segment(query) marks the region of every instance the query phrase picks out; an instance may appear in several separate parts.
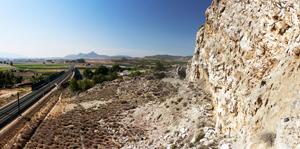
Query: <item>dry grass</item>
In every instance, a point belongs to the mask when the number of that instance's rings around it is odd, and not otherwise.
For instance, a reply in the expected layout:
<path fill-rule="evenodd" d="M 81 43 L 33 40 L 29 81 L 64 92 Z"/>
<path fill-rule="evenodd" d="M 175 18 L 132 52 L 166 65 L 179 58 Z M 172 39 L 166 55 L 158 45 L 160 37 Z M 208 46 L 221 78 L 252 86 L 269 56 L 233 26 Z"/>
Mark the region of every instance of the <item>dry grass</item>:
<path fill-rule="evenodd" d="M 273 146 L 275 138 L 276 138 L 276 133 L 272 132 L 266 132 L 262 134 L 261 134 L 260 138 L 266 143 L 270 146 Z"/>

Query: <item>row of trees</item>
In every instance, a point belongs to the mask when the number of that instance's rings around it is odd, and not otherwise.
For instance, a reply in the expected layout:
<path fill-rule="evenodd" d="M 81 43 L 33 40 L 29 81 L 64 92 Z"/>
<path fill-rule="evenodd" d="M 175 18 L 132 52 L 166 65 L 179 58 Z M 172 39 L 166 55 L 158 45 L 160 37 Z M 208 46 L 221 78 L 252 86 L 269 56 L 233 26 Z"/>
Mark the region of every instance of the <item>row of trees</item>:
<path fill-rule="evenodd" d="M 105 67 L 107 66 L 101 65 L 94 71 L 96 72 L 92 72 L 89 68 L 86 68 L 83 72 L 84 77 L 86 77 L 86 79 L 78 81 L 74 78 L 70 81 L 70 89 L 71 91 L 86 90 L 94 86 L 94 84 L 101 83 L 105 81 L 110 81 L 114 80 L 118 78 L 117 72 L 120 72 L 124 70 L 118 65 L 114 65 L 110 68 Z"/>
<path fill-rule="evenodd" d="M 121 72 L 123 71 L 123 67 L 122 69 L 119 65 L 114 64 L 116 65 L 111 66 L 113 67 L 107 68 L 106 66 L 102 65 L 101 65 L 96 69 L 94 73 L 88 68 L 85 69 L 83 73 L 83 74 L 86 78 L 91 79 L 93 78 L 93 76 L 99 75 L 101 74 L 105 76 L 105 75 L 109 75 L 115 72 Z"/>
<path fill-rule="evenodd" d="M 110 81 L 114 80 L 118 78 L 117 73 L 117 72 L 121 72 L 124 70 L 118 65 L 116 64 L 111 67 L 112 68 L 108 68 L 105 66 L 101 65 L 93 72 L 88 68 L 86 68 L 83 72 L 84 77 L 86 77 L 86 79 L 78 81 L 74 78 L 70 81 L 70 89 L 71 91 L 86 90 L 94 86 L 94 84 L 101 83 L 105 81 Z M 155 71 L 160 71 L 165 69 L 162 63 L 158 61 L 155 63 L 154 70 Z M 129 77 L 133 77 L 141 75 L 142 73 L 138 71 L 133 71 L 129 76 Z"/>
<path fill-rule="evenodd" d="M 21 76 L 14 76 L 13 72 L 9 71 L 0 71 L 0 88 L 2 88 L 6 85 L 12 85 L 17 83 L 21 83 L 23 81 L 23 77 Z"/>
<path fill-rule="evenodd" d="M 1 60 L 0 63 L 12 65 L 10 66 L 13 66 L 13 62 L 9 62 L 11 63 L 4 61 L 2 62 Z"/>

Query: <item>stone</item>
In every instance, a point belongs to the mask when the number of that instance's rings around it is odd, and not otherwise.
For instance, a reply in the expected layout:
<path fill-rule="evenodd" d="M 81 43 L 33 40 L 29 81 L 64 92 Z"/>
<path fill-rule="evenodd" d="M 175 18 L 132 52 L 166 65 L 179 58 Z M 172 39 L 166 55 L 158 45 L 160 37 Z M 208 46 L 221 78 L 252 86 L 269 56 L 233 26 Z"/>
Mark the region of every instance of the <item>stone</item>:
<path fill-rule="evenodd" d="M 291 121 L 290 117 L 300 117 L 300 112 L 297 112 L 300 106 L 296 101 L 300 87 L 300 64 L 299 60 L 300 50 L 300 9 L 300 2 L 296 0 L 271 0 L 267 1 L 247 0 L 213 0 L 212 4 L 206 11 L 206 22 L 200 26 L 196 36 L 196 40 L 195 51 L 192 59 L 188 62 L 186 78 L 191 82 L 200 84 L 203 80 L 206 87 L 210 91 L 212 95 L 211 99 L 213 103 L 214 117 L 216 121 L 215 130 L 219 136 L 241 136 L 244 145 L 236 148 L 244 148 L 254 142 L 258 147 L 261 142 L 256 136 L 265 131 L 268 132 L 280 133 L 280 137 L 276 138 L 274 144 L 280 147 L 290 146 L 297 149 L 299 143 L 287 135 L 289 134 L 276 131 L 277 123 L 284 123 L 281 125 L 290 125 Z M 284 128 L 286 132 L 292 132 L 297 126 Z M 297 84 L 293 87 L 288 87 L 292 84 Z M 291 138 L 285 142 L 284 138 Z M 289 120 L 285 117 L 290 116 Z M 248 132 L 243 134 L 240 132 Z"/>
<path fill-rule="evenodd" d="M 289 120 L 289 118 L 284 118 L 284 122 L 288 122 Z"/>
<path fill-rule="evenodd" d="M 224 144 L 219 148 L 222 149 L 231 149 L 229 145 L 228 144 Z"/>
<path fill-rule="evenodd" d="M 178 67 L 177 70 L 177 75 L 178 75 L 180 79 L 184 79 L 186 76 L 186 68 L 182 67 Z"/>

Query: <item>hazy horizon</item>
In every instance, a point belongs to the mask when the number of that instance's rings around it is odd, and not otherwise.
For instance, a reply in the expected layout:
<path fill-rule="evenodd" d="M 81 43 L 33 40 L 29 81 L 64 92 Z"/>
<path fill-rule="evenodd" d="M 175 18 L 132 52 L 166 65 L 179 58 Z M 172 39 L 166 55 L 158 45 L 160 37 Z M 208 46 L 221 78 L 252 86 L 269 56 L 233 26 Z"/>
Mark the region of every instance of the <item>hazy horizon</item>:
<path fill-rule="evenodd" d="M 0 53 L 6 53 L 22 55 L 25 57 L 35 58 L 62 57 L 72 54 L 95 52 L 100 55 L 107 55 L 111 56 L 118 55 L 126 55 L 134 57 L 140 57 L 160 54 L 179 55 L 185 56 L 192 55 L 194 51 L 195 41 L 196 34 L 199 26 L 205 22 L 205 12 L 211 1 L 203 1 L 193 0 L 187 1 L 173 0 L 165 0 L 161 1 L 157 0 L 150 1 L 130 0 L 126 1 L 118 0 L 112 0 L 108 1 L 100 0 L 94 0 L 82 1 L 74 0 L 58 1 L 60 0 L 46 1 L 31 0 L 27 1 L 0 1 L 0 17 L 3 23 L 0 24 L 0 31 L 2 35 L 0 38 Z"/>

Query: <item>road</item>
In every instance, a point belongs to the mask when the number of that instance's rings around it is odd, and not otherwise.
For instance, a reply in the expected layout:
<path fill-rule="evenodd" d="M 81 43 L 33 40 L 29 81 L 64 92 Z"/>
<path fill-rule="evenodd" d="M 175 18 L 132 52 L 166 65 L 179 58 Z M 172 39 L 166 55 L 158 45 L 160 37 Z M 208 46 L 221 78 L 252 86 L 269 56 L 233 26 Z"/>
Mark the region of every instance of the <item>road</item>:
<path fill-rule="evenodd" d="M 69 68 L 66 72 L 56 79 L 37 90 L 34 91 L 19 99 L 20 107 L 20 111 L 21 113 L 25 111 L 33 105 L 42 97 L 49 92 L 57 85 L 58 85 L 71 75 L 74 69 L 74 67 L 73 66 L 69 66 Z M 0 130 L 8 124 L 19 116 L 18 104 L 18 100 L 15 100 L 15 101 L 5 106 L 0 109 Z"/>

